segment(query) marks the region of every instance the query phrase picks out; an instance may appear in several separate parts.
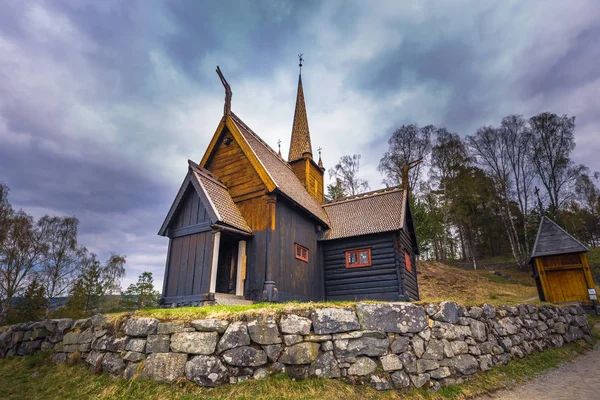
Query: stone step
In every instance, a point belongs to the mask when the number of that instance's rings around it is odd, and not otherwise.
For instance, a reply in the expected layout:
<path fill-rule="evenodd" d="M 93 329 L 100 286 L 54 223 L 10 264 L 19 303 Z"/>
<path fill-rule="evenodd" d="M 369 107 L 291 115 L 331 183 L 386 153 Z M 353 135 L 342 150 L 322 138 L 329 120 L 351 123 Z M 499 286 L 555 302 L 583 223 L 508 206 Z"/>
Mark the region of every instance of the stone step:
<path fill-rule="evenodd" d="M 233 294 L 215 293 L 215 303 L 222 305 L 249 305 L 253 304 L 253 301 L 247 300 L 242 296 L 237 296 Z"/>

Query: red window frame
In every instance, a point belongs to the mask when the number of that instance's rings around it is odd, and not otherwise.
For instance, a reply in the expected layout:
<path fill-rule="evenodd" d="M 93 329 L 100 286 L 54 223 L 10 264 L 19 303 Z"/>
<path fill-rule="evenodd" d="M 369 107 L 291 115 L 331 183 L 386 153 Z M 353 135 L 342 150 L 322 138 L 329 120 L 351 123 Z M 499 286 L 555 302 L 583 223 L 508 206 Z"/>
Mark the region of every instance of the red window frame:
<path fill-rule="evenodd" d="M 405 266 L 406 270 L 412 273 L 413 271 L 410 254 L 406 251 L 404 251 L 405 259 Z"/>
<path fill-rule="evenodd" d="M 367 267 L 372 265 L 371 248 L 363 248 L 361 249 L 355 249 L 346 251 L 345 254 L 346 268 L 354 268 Z M 360 252 L 367 252 L 367 256 L 368 260 L 366 263 L 360 263 Z M 356 263 L 350 263 L 350 258 L 352 254 L 355 254 L 356 259 Z"/>
<path fill-rule="evenodd" d="M 295 258 L 308 263 L 309 251 L 307 248 L 295 243 L 295 248 L 294 250 L 295 254 Z"/>

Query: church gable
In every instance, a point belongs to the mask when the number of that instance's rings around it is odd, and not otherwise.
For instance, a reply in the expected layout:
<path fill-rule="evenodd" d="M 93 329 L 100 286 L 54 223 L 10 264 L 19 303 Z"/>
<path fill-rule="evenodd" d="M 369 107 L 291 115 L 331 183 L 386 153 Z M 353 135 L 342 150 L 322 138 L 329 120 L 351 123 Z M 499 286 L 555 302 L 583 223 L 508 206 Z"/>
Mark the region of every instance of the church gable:
<path fill-rule="evenodd" d="M 206 202 L 201 199 L 198 193 L 197 183 L 190 169 L 187 174 L 167 215 L 158 233 L 162 236 L 176 237 L 210 229 L 210 225 L 218 221 L 215 211 L 205 205 Z"/>
<path fill-rule="evenodd" d="M 268 189 L 261 177 L 254 167 L 243 147 L 243 143 L 224 125 L 217 139 L 212 147 L 211 152 L 205 162 L 203 159 L 203 167 L 208 170 L 216 176 L 225 184 L 232 198 L 236 202 L 259 196 L 266 193 Z"/>
<path fill-rule="evenodd" d="M 206 209 L 203 205 L 198 195 L 192 185 L 190 184 L 187 189 L 179 206 L 169 226 L 169 230 L 175 230 L 211 221 Z"/>

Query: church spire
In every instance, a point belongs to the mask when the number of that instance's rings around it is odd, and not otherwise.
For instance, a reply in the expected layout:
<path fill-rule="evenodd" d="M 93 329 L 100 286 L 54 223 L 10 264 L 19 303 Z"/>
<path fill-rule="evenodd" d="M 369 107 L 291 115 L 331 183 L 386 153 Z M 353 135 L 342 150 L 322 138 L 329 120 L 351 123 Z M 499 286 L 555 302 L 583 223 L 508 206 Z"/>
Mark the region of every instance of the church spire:
<path fill-rule="evenodd" d="M 305 103 L 301 75 L 301 70 L 303 61 L 302 54 L 298 54 L 300 71 L 299 75 L 297 97 L 293 124 L 291 140 L 288 161 L 294 161 L 303 158 L 306 153 L 312 160 L 312 149 L 309 129 Z"/>

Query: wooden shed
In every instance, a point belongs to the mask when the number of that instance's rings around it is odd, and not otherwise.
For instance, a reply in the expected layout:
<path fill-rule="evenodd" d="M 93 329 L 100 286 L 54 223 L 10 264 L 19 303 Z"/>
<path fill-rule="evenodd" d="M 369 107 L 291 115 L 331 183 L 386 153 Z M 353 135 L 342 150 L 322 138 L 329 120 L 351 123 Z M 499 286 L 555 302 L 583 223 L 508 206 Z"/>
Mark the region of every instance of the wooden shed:
<path fill-rule="evenodd" d="M 594 288 L 594 282 L 586 256 L 588 248 L 550 219 L 544 216 L 541 220 L 530 260 L 536 282 L 540 300 L 551 302 L 579 302 L 590 305 L 588 290 Z"/>

